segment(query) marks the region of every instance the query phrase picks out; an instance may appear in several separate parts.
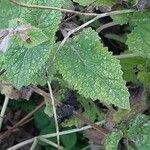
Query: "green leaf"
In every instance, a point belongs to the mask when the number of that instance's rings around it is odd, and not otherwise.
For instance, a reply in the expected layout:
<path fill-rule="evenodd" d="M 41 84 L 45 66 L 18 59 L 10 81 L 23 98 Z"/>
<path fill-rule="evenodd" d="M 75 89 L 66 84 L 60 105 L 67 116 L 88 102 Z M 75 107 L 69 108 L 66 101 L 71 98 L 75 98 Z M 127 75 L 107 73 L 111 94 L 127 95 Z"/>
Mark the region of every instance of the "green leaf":
<path fill-rule="evenodd" d="M 140 64 L 145 64 L 145 60 L 143 58 L 139 57 L 136 57 L 132 58 L 120 59 L 120 63 L 122 67 L 123 75 L 124 80 L 129 81 L 135 81 L 136 79 L 136 77 L 134 69 Z"/>
<path fill-rule="evenodd" d="M 115 22 L 122 25 L 125 24 L 129 23 L 131 26 L 135 26 L 139 24 L 143 24 L 149 22 L 150 20 L 150 12 L 148 11 L 146 12 L 136 12 L 128 13 L 124 14 L 114 15 L 111 16 L 114 22 Z"/>
<path fill-rule="evenodd" d="M 58 24 L 60 23 L 61 19 L 61 13 L 58 11 L 53 11 L 38 9 L 28 9 L 28 8 L 23 11 L 22 12 L 21 17 L 23 18 L 32 25 L 36 27 L 41 28 L 44 33 L 49 36 L 50 40 L 54 41 L 54 36 L 53 36 L 58 28 Z M 40 1 L 34 0 L 29 0 L 28 3 L 34 5 L 43 5 L 47 6 L 56 7 L 60 8 L 62 6 L 63 2 L 63 0 L 38 0 Z"/>
<path fill-rule="evenodd" d="M 122 137 L 123 139 L 123 135 L 122 131 L 118 131 L 116 132 L 112 132 L 111 134 L 107 135 L 106 140 L 105 138 L 104 146 L 106 150 L 117 150 L 119 141 L 121 140 Z"/>
<path fill-rule="evenodd" d="M 127 131 L 128 135 L 127 135 L 135 144 L 138 150 L 149 150 L 150 148 L 150 132 L 149 134 L 150 128 L 150 120 L 149 116 L 141 115 L 139 115 L 131 121 L 129 126 L 129 130 Z"/>
<path fill-rule="evenodd" d="M 31 41 L 29 42 L 23 41 L 18 34 L 17 39 L 18 44 L 21 44 L 19 45 L 24 46 L 28 48 L 32 48 L 47 41 L 48 39 L 48 37 L 43 33 L 41 29 L 37 28 L 32 26 L 31 32 L 30 30 L 28 33 L 28 35 Z"/>
<path fill-rule="evenodd" d="M 113 104 L 121 108 L 128 109 L 129 107 L 129 94 L 125 85 L 125 81 L 122 78 L 122 74 L 121 67 L 118 60 L 114 58 L 113 57 L 110 52 L 107 51 L 107 48 L 104 48 L 102 43 L 100 43 L 99 38 L 97 34 L 94 30 L 90 29 L 85 29 L 84 31 L 80 33 L 81 34 L 71 39 L 65 44 L 56 61 L 56 66 L 60 72 L 63 76 L 64 79 L 68 81 L 68 83 L 74 87 L 80 94 L 85 96 L 86 98 L 90 98 L 94 100 L 98 99 L 102 102 L 108 104 Z"/>
<path fill-rule="evenodd" d="M 45 98 L 45 102 L 46 106 L 44 110 L 45 114 L 46 114 L 50 117 L 53 117 L 53 110 L 52 105 L 50 99 Z"/>
<path fill-rule="evenodd" d="M 32 78 L 34 78 L 34 76 L 41 68 L 45 63 L 46 60 L 48 59 L 50 51 L 50 50 L 47 45 L 45 42 L 45 45 L 39 45 L 33 48 L 29 49 L 25 47 L 16 45 L 18 44 L 13 44 L 10 48 L 5 55 L 5 63 L 3 68 L 7 70 L 6 71 L 4 75 L 6 80 L 11 82 L 12 84 L 18 88 L 20 88 L 23 86 L 30 85 L 28 84 L 32 83 Z"/>
<path fill-rule="evenodd" d="M 141 24 L 134 28 L 134 29 L 128 36 L 127 44 L 129 48 L 129 51 L 131 51 L 139 56 L 143 56 L 142 57 L 150 59 L 150 49 L 149 51 L 150 43 L 150 22 L 146 22 L 148 23 Z"/>
<path fill-rule="evenodd" d="M 34 115 L 34 120 L 36 127 L 40 130 L 44 129 L 46 127 L 50 124 L 50 119 L 44 112 L 44 107 L 40 108 Z"/>
<path fill-rule="evenodd" d="M 1 20 L 0 24 L 0 28 L 7 28 L 9 23 L 9 20 L 13 19 L 17 17 L 19 17 L 21 9 L 24 9 L 22 8 L 14 6 L 16 5 L 12 5 L 12 3 L 8 0 L 1 0 L 0 3 L 0 22 Z"/>
<path fill-rule="evenodd" d="M 87 6 L 91 4 L 93 4 L 97 6 L 98 5 L 100 6 L 105 5 L 111 5 L 116 3 L 115 0 L 106 0 L 108 1 L 104 0 L 73 0 L 73 1 L 78 3 L 83 6 Z"/>
<path fill-rule="evenodd" d="M 77 141 L 77 134 L 75 133 L 70 134 L 61 136 L 61 140 L 64 146 L 69 149 L 74 147 Z"/>

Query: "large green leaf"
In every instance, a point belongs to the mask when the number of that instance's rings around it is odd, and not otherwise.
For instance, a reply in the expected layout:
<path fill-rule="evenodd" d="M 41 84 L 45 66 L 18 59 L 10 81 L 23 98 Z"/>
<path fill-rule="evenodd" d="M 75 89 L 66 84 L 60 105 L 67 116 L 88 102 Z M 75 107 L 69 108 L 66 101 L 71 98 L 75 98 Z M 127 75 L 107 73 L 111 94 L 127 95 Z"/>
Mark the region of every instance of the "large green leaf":
<path fill-rule="evenodd" d="M 129 51 L 131 51 L 136 54 L 143 57 L 148 58 L 150 59 L 150 48 L 149 50 L 150 46 L 150 22 L 145 23 L 141 24 L 134 28 L 134 29 L 128 37 L 127 44 L 129 48 Z"/>
<path fill-rule="evenodd" d="M 100 43 L 99 38 L 99 37 L 95 31 L 89 28 L 80 33 L 80 35 L 76 36 L 68 41 L 65 45 L 56 61 L 56 66 L 60 72 L 63 76 L 64 79 L 68 81 L 69 84 L 73 85 L 75 89 L 77 89 L 79 93 L 83 95 L 87 98 L 90 98 L 94 100 L 98 99 L 102 102 L 108 104 L 113 104 L 121 108 L 125 108 L 125 109 L 129 108 L 129 94 L 125 85 L 125 81 L 122 78 L 122 74 L 121 67 L 118 60 L 114 58 L 113 57 L 110 52 L 107 51 L 107 48 L 104 48 L 102 43 Z"/>
<path fill-rule="evenodd" d="M 45 72 L 44 74 L 45 65 L 51 53 L 54 48 L 55 40 L 55 34 L 58 28 L 58 26 L 61 20 L 61 13 L 57 11 L 53 11 L 37 9 L 23 9 L 22 7 L 21 11 L 21 15 L 19 16 L 19 20 L 25 20 L 26 23 L 32 25 L 32 29 L 28 34 L 28 35 L 31 39 L 31 43 L 22 42 L 21 39 L 13 40 L 13 44 L 4 56 L 4 65 L 3 69 L 7 69 L 4 75 L 4 79 L 13 84 L 18 88 L 28 85 L 32 83 L 40 84 L 44 85 L 46 81 L 42 79 L 45 78 Z M 57 7 L 61 7 L 61 4 L 62 0 L 56 0 L 58 1 L 52 0 L 53 1 L 46 0 L 42 0 L 38 1 L 34 0 L 30 0 L 27 2 L 31 4 L 44 5 L 48 5 Z M 13 19 L 13 21 L 9 24 L 14 25 L 15 25 L 14 21 L 18 20 L 17 19 Z M 39 77 L 43 72 L 43 78 L 39 81 Z M 50 40 L 46 43 L 44 42 L 48 40 Z M 38 81 L 35 81 L 36 78 Z M 41 83 L 42 80 L 44 83 Z"/>

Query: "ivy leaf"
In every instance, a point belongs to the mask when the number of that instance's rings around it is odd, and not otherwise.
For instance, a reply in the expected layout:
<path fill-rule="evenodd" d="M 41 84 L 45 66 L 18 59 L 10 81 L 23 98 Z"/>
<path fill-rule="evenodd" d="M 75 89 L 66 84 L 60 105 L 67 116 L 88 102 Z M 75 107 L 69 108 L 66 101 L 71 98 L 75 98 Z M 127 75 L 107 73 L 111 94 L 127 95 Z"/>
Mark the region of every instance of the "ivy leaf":
<path fill-rule="evenodd" d="M 121 140 L 122 137 L 123 139 L 123 132 L 121 131 L 116 131 L 118 132 L 113 132 L 106 137 L 104 144 L 106 150 L 117 150 L 119 141 Z"/>
<path fill-rule="evenodd" d="M 150 43 L 150 31 L 149 22 L 143 24 L 141 24 L 134 28 L 134 29 L 128 36 L 127 44 L 129 48 L 129 51 L 131 51 L 139 56 L 150 59 L 150 49 L 149 51 Z"/>
<path fill-rule="evenodd" d="M 121 108 L 128 109 L 129 107 L 129 94 L 127 89 L 125 85 L 125 81 L 122 78 L 122 74 L 121 67 L 118 60 L 114 58 L 113 57 L 110 52 L 108 52 L 106 48 L 103 47 L 102 43 L 100 43 L 99 38 L 99 37 L 96 32 L 91 29 L 85 29 L 84 31 L 80 33 L 81 34 L 71 39 L 65 44 L 63 49 L 58 57 L 56 61 L 56 66 L 62 75 L 64 79 L 68 81 L 68 83 L 74 87 L 80 94 L 87 98 L 90 98 L 94 100 L 98 99 L 102 102 L 108 104 L 113 104 Z"/>

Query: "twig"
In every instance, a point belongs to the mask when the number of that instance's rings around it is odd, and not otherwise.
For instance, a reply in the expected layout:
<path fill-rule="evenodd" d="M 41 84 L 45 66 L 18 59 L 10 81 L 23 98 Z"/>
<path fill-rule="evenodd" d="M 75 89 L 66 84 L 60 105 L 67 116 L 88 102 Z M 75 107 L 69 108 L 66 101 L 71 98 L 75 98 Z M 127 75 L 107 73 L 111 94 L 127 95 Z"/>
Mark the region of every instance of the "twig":
<path fill-rule="evenodd" d="M 55 125 L 57 136 L 57 138 L 58 150 L 60 149 L 60 142 L 59 131 L 59 127 L 57 118 L 57 114 L 55 104 L 55 100 L 53 94 L 51 85 L 49 81 L 47 81 L 48 86 L 50 94 L 50 96 L 52 104 L 53 110 L 54 115 Z"/>
<path fill-rule="evenodd" d="M 30 148 L 30 150 L 35 150 L 36 147 L 38 142 L 37 137 L 35 137 L 33 142 Z"/>
<path fill-rule="evenodd" d="M 121 55 L 115 55 L 114 57 L 118 59 L 124 59 L 129 58 L 138 57 L 138 55 L 134 54 L 123 54 Z"/>
<path fill-rule="evenodd" d="M 98 32 L 98 33 L 105 29 L 113 26 L 117 25 L 119 24 L 114 22 L 110 22 L 108 23 L 103 25 L 98 28 L 97 28 L 96 32 Z"/>
<path fill-rule="evenodd" d="M 108 133 L 108 130 L 105 129 L 96 125 L 94 125 L 96 124 L 92 122 L 81 114 L 75 111 L 73 111 L 73 115 L 74 115 L 82 121 L 87 124 L 93 126 L 91 127 L 104 135 Z M 36 92 L 46 98 L 50 98 L 49 94 L 35 86 L 32 87 L 32 88 L 34 92 Z M 58 101 L 55 101 L 57 105 L 62 105 L 62 103 Z"/>
<path fill-rule="evenodd" d="M 64 135 L 70 134 L 73 133 L 82 131 L 92 128 L 89 124 L 88 126 L 85 126 L 81 128 L 78 128 L 70 130 L 66 130 L 66 131 L 59 132 L 59 136 Z M 35 138 L 36 137 L 32 138 L 28 140 L 27 140 L 15 145 L 15 146 L 9 148 L 6 150 L 16 150 L 24 146 L 33 142 Z M 36 138 L 40 137 L 39 138 L 41 137 L 46 138 L 50 138 L 58 136 L 57 135 L 57 133 L 51 133 L 53 134 L 48 134 L 39 136 Z M 105 123 L 103 122 L 105 121 L 102 121 L 95 124 L 99 125 Z"/>
<path fill-rule="evenodd" d="M 1 130 L 3 119 L 5 112 L 6 111 L 9 100 L 9 97 L 5 95 L 5 97 L 3 105 L 0 116 L 0 130 Z"/>
<path fill-rule="evenodd" d="M 1 135 L 0 136 L 0 140 L 1 140 L 6 137 L 10 134 L 11 134 L 12 131 L 13 133 L 13 129 L 14 129 L 21 125 L 29 118 L 38 110 L 46 103 L 44 101 L 39 105 L 32 111 L 22 119 L 18 122 L 12 127 Z"/>
<path fill-rule="evenodd" d="M 89 16 L 97 16 L 97 13 L 86 13 L 78 11 L 71 10 L 59 8 L 57 7 L 46 6 L 34 5 L 26 4 L 17 2 L 16 0 L 9 0 L 9 1 L 18 6 L 28 8 L 36 9 L 51 10 L 55 10 L 60 11 L 66 13 L 71 13 L 80 15 Z"/>
<path fill-rule="evenodd" d="M 38 138 L 38 139 L 43 142 L 48 144 L 58 149 L 59 148 L 58 145 L 51 141 L 45 138 L 41 137 Z"/>

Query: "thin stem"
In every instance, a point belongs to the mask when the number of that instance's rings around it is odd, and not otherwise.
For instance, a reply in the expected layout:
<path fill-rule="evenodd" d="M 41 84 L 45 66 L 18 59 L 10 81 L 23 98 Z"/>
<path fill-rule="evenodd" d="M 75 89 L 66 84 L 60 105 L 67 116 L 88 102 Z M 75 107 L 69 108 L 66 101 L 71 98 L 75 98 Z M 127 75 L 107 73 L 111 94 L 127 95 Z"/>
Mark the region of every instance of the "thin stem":
<path fill-rule="evenodd" d="M 58 149 L 60 149 L 60 142 L 59 131 L 59 127 L 57 118 L 57 114 L 55 104 L 55 100 L 53 94 L 51 85 L 49 81 L 47 81 L 48 86 L 50 94 L 50 96 L 52 104 L 54 116 L 55 124 L 57 136 L 57 139 Z"/>
<path fill-rule="evenodd" d="M 0 116 L 0 131 L 2 127 L 3 118 L 5 113 L 5 111 L 6 111 L 9 100 L 9 97 L 7 96 L 6 95 L 4 101 L 3 105 Z"/>
<path fill-rule="evenodd" d="M 118 59 L 124 59 L 129 58 L 138 57 L 138 55 L 134 54 L 123 54 L 121 55 L 115 55 L 114 57 Z"/>
<path fill-rule="evenodd" d="M 80 15 L 89 16 L 97 16 L 97 14 L 95 13 L 85 13 L 77 11 L 65 9 L 60 8 L 56 7 L 47 6 L 33 5 L 28 4 L 20 3 L 15 0 L 9 0 L 9 1 L 18 6 L 28 8 L 36 9 L 51 10 L 55 10 L 67 13 L 72 13 Z"/>
<path fill-rule="evenodd" d="M 82 131 L 92 128 L 89 124 L 88 126 L 83 126 L 85 127 L 73 129 L 60 132 L 59 131 L 59 136 L 73 133 Z M 24 146 L 33 142 L 35 138 L 36 137 L 32 138 L 28 140 L 22 142 L 13 146 L 13 147 L 8 148 L 7 150 L 16 150 Z M 57 133 L 51 133 L 53 134 L 49 134 L 38 136 L 38 138 L 44 137 L 42 138 L 50 138 L 58 136 L 57 135 Z M 95 123 L 98 125 L 105 123 L 104 122 L 104 120 L 100 122 Z"/>
<path fill-rule="evenodd" d="M 30 150 L 35 150 L 36 147 L 38 142 L 37 138 L 35 137 L 33 142 L 30 148 Z"/>
<path fill-rule="evenodd" d="M 59 148 L 58 145 L 51 141 L 45 138 L 41 137 L 38 138 L 38 139 L 43 142 L 48 144 L 58 149 Z"/>
<path fill-rule="evenodd" d="M 32 111 L 28 114 L 22 119 L 18 122 L 12 127 L 7 131 L 1 135 L 0 136 L 0 140 L 1 140 L 10 134 L 13 130 L 14 129 L 21 125 L 29 118 L 37 111 L 46 103 L 43 102 L 39 105 Z"/>
<path fill-rule="evenodd" d="M 99 28 L 95 31 L 99 33 L 100 32 L 105 29 L 113 26 L 117 25 L 119 24 L 114 22 L 110 22 L 108 23 L 103 25 L 99 27 Z"/>

